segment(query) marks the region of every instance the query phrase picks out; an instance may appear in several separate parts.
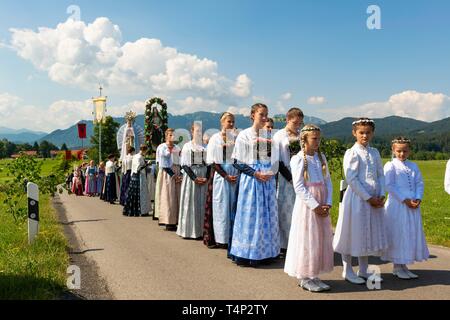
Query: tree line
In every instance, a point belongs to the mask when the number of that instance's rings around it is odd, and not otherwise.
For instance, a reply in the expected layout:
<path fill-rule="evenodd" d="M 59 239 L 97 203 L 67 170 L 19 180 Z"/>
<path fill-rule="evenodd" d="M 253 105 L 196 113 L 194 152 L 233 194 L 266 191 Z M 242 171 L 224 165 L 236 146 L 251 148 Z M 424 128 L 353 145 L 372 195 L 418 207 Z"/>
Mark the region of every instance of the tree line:
<path fill-rule="evenodd" d="M 52 143 L 46 140 L 41 141 L 40 143 L 36 142 L 32 145 L 29 143 L 14 143 L 3 138 L 0 142 L 0 159 L 5 158 L 11 158 L 12 155 L 22 152 L 32 151 L 36 151 L 38 156 L 44 158 L 51 158 L 51 151 L 67 150 L 67 147 L 65 143 L 59 148 Z"/>

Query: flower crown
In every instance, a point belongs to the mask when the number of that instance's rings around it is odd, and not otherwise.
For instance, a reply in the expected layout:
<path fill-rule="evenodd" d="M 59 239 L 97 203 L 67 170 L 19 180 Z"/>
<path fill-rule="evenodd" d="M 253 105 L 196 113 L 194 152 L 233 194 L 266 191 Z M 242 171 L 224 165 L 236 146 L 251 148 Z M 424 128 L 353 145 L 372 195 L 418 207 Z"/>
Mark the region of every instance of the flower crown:
<path fill-rule="evenodd" d="M 301 129 L 301 132 L 319 131 L 320 133 L 321 129 L 318 127 L 305 127 Z"/>
<path fill-rule="evenodd" d="M 392 142 L 390 143 L 395 144 L 409 144 L 412 142 L 408 139 L 406 138 L 402 138 L 400 139 L 396 139 L 392 140 Z"/>
<path fill-rule="evenodd" d="M 352 123 L 352 127 L 353 126 L 360 124 L 375 124 L 375 122 L 373 120 L 369 119 L 360 119 L 355 121 Z"/>
<path fill-rule="evenodd" d="M 130 111 L 125 114 L 125 118 L 127 121 L 131 121 L 133 122 L 137 116 L 138 115 L 134 112 L 130 110 Z"/>

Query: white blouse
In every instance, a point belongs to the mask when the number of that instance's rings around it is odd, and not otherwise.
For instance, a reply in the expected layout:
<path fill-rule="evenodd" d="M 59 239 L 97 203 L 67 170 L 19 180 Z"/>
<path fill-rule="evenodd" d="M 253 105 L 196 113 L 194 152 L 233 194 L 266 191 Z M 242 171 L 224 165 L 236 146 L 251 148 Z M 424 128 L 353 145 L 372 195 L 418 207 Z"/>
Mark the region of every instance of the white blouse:
<path fill-rule="evenodd" d="M 160 168 L 170 168 L 175 164 L 179 164 L 180 162 L 180 155 L 181 149 L 176 145 L 175 144 L 173 148 L 171 153 L 169 147 L 166 143 L 162 143 L 164 144 L 159 145 L 156 152 L 156 160 L 158 163 Z"/>
<path fill-rule="evenodd" d="M 402 202 L 406 199 L 412 199 L 414 200 L 423 198 L 424 189 L 424 185 L 421 173 L 418 167 L 415 163 L 408 161 L 402 162 L 396 158 L 385 164 L 384 171 L 386 182 L 386 188 L 389 194 L 393 196 L 397 201 Z"/>
<path fill-rule="evenodd" d="M 369 146 L 367 148 L 355 142 L 354 146 L 346 151 L 343 164 L 346 180 L 351 189 L 361 198 L 366 201 L 372 197 L 376 197 L 385 196 L 385 181 L 383 167 L 381 157 L 377 149 Z"/>
<path fill-rule="evenodd" d="M 239 161 L 248 165 L 255 164 L 257 161 L 256 147 L 258 136 L 256 131 L 252 126 L 240 132 L 236 139 L 235 146 L 231 158 Z M 278 153 L 276 146 L 272 142 L 271 149 L 271 159 L 267 161 L 274 163 L 274 159 Z M 261 134 L 268 133 L 261 129 Z M 261 136 L 261 138 L 269 138 L 267 137 Z"/>
<path fill-rule="evenodd" d="M 125 157 L 125 159 L 122 164 L 124 171 L 124 172 L 128 172 L 127 171 L 132 169 L 132 165 L 133 155 L 129 154 Z"/>
<path fill-rule="evenodd" d="M 306 204 L 312 211 L 320 205 L 310 192 L 307 186 L 308 183 L 319 183 L 323 182 L 325 184 L 327 191 L 327 195 L 326 204 L 332 206 L 332 196 L 333 192 L 331 178 L 325 156 L 322 153 L 322 156 L 325 161 L 327 167 L 326 172 L 326 176 L 324 179 L 322 168 L 322 164 L 317 152 L 312 156 L 307 155 L 306 158 L 308 165 L 308 171 L 309 181 L 304 181 L 304 154 L 302 150 L 300 153 L 292 157 L 290 164 L 291 168 L 292 168 L 293 184 L 296 195 L 303 201 L 305 201 Z"/>
<path fill-rule="evenodd" d="M 291 159 L 290 158 L 290 150 L 289 148 L 290 144 L 289 139 L 289 135 L 286 129 L 282 129 L 280 130 L 274 134 L 272 142 L 273 146 L 277 146 L 275 150 L 278 150 L 279 160 L 283 162 L 285 166 L 289 168 Z"/>
<path fill-rule="evenodd" d="M 446 167 L 445 180 L 444 179 L 445 190 L 449 195 L 450 193 L 450 159 L 447 163 Z"/>
<path fill-rule="evenodd" d="M 206 147 L 203 145 L 194 144 L 192 141 L 188 141 L 183 147 L 181 153 L 181 157 L 180 162 L 181 166 L 203 165 L 202 161 L 206 162 L 207 156 Z M 196 152 L 196 153 L 194 158 L 192 162 L 192 151 Z M 203 156 L 200 156 L 200 152 L 203 152 Z"/>
<path fill-rule="evenodd" d="M 233 163 L 230 156 L 234 150 L 234 140 L 232 136 L 229 142 L 229 138 L 227 138 L 226 154 L 224 158 L 224 147 L 225 143 L 221 132 L 218 132 L 211 137 L 208 144 L 207 149 L 207 161 L 206 159 L 207 164 L 212 164 L 214 163 L 218 164 L 229 163 Z"/>
<path fill-rule="evenodd" d="M 115 166 L 114 162 L 113 162 L 109 160 L 106 163 L 105 170 L 105 174 L 108 175 L 108 174 L 115 173 Z"/>
<path fill-rule="evenodd" d="M 133 156 L 132 165 L 132 174 L 138 173 L 138 170 L 140 167 L 145 165 L 145 159 L 143 155 L 139 152 L 139 153 Z"/>

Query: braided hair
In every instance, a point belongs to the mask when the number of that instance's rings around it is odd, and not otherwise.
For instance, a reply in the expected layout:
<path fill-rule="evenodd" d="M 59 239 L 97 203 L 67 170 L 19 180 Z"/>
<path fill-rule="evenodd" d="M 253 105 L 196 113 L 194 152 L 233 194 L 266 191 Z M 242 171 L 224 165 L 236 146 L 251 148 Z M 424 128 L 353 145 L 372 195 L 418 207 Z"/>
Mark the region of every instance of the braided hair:
<path fill-rule="evenodd" d="M 300 136 L 303 153 L 304 161 L 303 170 L 304 168 L 303 178 L 304 176 L 305 182 L 309 180 L 308 168 L 308 164 L 306 156 L 305 147 L 306 147 L 307 137 L 309 133 L 314 131 L 319 132 L 321 131 L 319 127 L 313 124 L 306 124 L 301 131 L 301 136 Z M 322 172 L 324 179 L 327 175 L 327 165 L 319 146 L 317 153 L 321 162 L 322 170 Z"/>

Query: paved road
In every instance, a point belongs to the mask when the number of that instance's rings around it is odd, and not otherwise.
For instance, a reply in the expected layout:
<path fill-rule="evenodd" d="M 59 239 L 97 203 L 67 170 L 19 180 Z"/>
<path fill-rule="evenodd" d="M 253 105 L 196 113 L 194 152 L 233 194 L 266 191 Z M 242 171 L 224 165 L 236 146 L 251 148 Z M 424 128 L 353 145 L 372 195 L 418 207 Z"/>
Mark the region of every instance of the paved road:
<path fill-rule="evenodd" d="M 174 232 L 167 232 L 151 218 L 134 218 L 124 217 L 121 212 L 121 206 L 108 204 L 96 198 L 70 196 L 66 193 L 57 196 L 56 203 L 65 210 L 65 215 L 75 234 L 86 257 L 97 265 L 98 274 L 106 283 L 114 299 L 142 299 L 159 300 L 172 299 L 195 300 L 202 299 L 209 300 L 248 299 L 252 300 L 265 299 L 283 300 L 312 299 L 450 299 L 450 249 L 430 245 L 431 257 L 427 262 L 415 264 L 411 269 L 421 277 L 416 280 L 399 280 L 391 275 L 392 265 L 384 263 L 375 258 L 369 262 L 380 266 L 385 281 L 381 285 L 381 290 L 370 290 L 365 286 L 359 286 L 348 283 L 339 277 L 342 270 L 340 259 L 336 255 L 334 272 L 323 276 L 323 280 L 332 286 L 332 291 L 325 293 L 309 293 L 298 287 L 295 279 L 288 276 L 283 272 L 283 259 L 273 265 L 256 268 L 244 268 L 236 266 L 226 258 L 226 249 L 207 249 L 201 241 L 180 239 Z"/>

